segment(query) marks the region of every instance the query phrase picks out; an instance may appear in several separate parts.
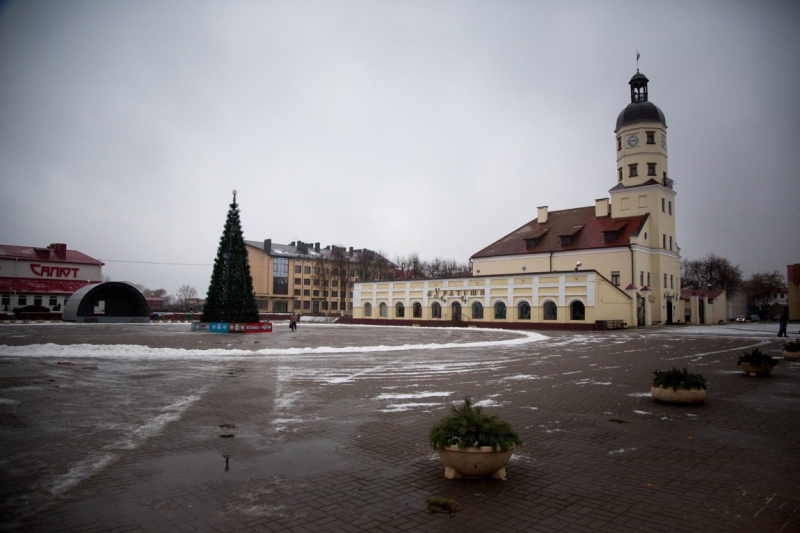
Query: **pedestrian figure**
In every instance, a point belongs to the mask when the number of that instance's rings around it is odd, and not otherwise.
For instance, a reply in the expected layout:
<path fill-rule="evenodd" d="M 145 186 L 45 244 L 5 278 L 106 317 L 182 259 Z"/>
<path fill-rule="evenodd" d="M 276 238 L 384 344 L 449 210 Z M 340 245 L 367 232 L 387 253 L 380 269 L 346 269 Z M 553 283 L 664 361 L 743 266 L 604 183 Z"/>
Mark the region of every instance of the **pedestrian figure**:
<path fill-rule="evenodd" d="M 290 330 L 292 331 L 296 331 L 296 325 L 298 317 L 294 312 L 290 316 Z"/>
<path fill-rule="evenodd" d="M 787 322 L 786 313 L 783 313 L 780 318 L 779 327 L 778 337 L 787 337 Z"/>

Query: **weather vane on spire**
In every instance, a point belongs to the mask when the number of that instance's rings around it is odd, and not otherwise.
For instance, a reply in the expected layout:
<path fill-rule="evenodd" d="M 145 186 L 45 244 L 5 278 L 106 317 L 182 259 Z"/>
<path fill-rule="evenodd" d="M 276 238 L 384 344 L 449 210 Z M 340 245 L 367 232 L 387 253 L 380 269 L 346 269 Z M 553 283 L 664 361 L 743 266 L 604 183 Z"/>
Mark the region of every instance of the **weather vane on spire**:
<path fill-rule="evenodd" d="M 636 54 L 636 58 L 637 74 L 639 71 L 639 62 L 640 54 L 637 49 Z"/>

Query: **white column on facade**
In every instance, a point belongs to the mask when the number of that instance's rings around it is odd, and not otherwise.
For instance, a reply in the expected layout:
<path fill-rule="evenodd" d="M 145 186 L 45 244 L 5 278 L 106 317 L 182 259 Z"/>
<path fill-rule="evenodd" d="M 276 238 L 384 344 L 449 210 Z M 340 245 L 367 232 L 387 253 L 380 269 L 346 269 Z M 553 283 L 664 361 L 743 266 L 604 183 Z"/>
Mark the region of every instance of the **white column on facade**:
<path fill-rule="evenodd" d="M 709 304 L 707 295 L 703 295 L 702 299 L 703 303 L 704 314 L 703 318 L 704 320 L 703 324 L 709 324 L 713 323 L 709 316 L 710 314 Z"/>

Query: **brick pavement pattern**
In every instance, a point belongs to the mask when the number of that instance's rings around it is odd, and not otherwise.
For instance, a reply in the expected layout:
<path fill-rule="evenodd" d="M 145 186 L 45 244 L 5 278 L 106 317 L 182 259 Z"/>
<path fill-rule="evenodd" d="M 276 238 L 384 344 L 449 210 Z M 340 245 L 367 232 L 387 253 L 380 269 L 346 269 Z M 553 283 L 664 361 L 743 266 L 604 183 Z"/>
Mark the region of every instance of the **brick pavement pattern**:
<path fill-rule="evenodd" d="M 174 531 L 184 532 L 361 531 L 633 532 L 644 531 L 800 532 L 800 363 L 781 362 L 770 378 L 751 378 L 736 370 L 736 355 L 755 346 L 776 357 L 781 351 L 777 339 L 767 335 L 693 334 L 692 328 L 663 328 L 644 331 L 592 333 L 548 332 L 546 340 L 521 345 L 470 346 L 463 343 L 518 338 L 518 332 L 302 325 L 294 335 L 277 323 L 275 334 L 238 336 L 188 332 L 186 326 L 0 326 L 0 522 L 6 530 L 83 532 Z M 426 441 L 428 432 L 454 402 L 467 395 L 485 403 L 487 412 L 505 417 L 525 441 L 507 468 L 508 480 L 445 480 L 443 467 Z M 709 401 L 700 407 L 657 404 L 648 395 L 653 370 L 674 366 L 703 373 L 709 383 Z M 86 355 L 7 356 L 11 346 L 45 344 L 144 345 L 154 348 L 211 349 L 209 357 L 164 351 L 145 357 L 88 351 Z M 433 495 L 456 499 L 460 509 L 453 515 L 428 513 L 424 501 Z M 419 347 L 392 351 L 357 351 L 366 347 L 445 344 L 450 348 Z M 293 347 L 341 346 L 337 353 L 303 353 Z M 265 348 L 284 351 L 263 356 L 254 351 Z"/>

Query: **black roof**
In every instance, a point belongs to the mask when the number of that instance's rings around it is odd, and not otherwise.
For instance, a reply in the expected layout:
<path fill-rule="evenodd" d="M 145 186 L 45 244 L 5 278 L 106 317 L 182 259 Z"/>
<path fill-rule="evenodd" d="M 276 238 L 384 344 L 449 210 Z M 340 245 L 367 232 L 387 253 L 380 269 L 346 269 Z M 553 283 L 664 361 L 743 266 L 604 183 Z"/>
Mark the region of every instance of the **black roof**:
<path fill-rule="evenodd" d="M 629 124 L 642 121 L 650 121 L 659 122 L 665 126 L 667 126 L 664 114 L 656 105 L 648 101 L 631 103 L 618 115 L 615 130 L 623 126 Z"/>

